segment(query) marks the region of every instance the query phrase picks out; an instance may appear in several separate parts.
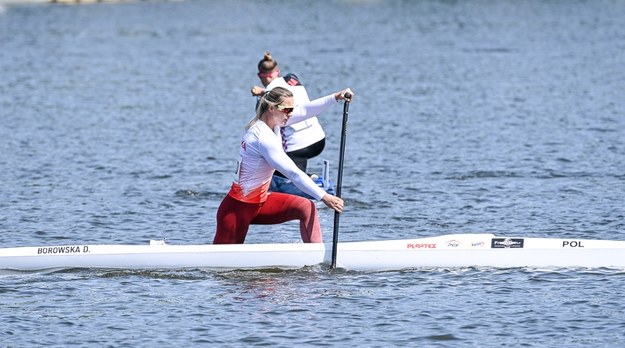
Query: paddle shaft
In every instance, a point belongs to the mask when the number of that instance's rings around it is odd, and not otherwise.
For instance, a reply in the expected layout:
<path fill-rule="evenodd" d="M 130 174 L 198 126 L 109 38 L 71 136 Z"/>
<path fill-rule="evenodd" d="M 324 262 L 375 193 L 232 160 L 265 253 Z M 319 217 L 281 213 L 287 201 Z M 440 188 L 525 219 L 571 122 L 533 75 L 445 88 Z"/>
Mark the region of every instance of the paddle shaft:
<path fill-rule="evenodd" d="M 348 120 L 350 97 L 352 96 L 348 93 L 346 93 L 343 111 L 343 115 L 341 137 L 338 170 L 338 175 L 336 189 L 336 196 L 340 198 L 342 189 L 343 166 L 344 160 L 347 125 Z M 340 213 L 335 211 L 334 218 L 333 241 L 332 248 L 331 270 L 336 267 L 339 226 Z"/>

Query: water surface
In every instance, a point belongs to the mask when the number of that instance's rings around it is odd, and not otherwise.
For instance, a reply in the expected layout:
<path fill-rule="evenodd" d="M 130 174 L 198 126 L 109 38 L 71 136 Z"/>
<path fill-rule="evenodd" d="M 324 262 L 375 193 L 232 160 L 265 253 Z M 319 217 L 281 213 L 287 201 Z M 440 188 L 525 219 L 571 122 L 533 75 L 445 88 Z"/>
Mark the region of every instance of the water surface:
<path fill-rule="evenodd" d="M 449 233 L 492 233 L 512 236 L 625 239 L 625 70 L 623 66 L 625 4 L 620 1 L 327 1 L 148 1 L 78 6 L 0 4 L 0 238 L 2 246 L 90 243 L 146 244 L 149 239 L 165 238 L 172 244 L 209 243 L 213 238 L 216 210 L 229 185 L 244 124 L 253 116 L 254 100 L 248 91 L 256 81 L 256 65 L 265 50 L 271 50 L 285 72 L 296 72 L 315 98 L 349 86 L 357 93 L 350 110 L 343 193 L 348 208 L 341 218 L 341 241 L 426 237 Z M 430 269 L 374 273 L 332 272 L 312 267 L 295 271 L 212 272 L 200 270 L 134 272 L 77 270 L 0 276 L 0 342 L 7 346 L 173 346 L 202 343 L 224 346 L 568 346 L 617 347 L 625 344 L 624 272 L 612 270 Z M 337 163 L 342 109 L 340 103 L 319 117 L 327 133 L 327 150 L 308 167 L 320 170 L 322 157 Z M 300 242 L 296 223 L 272 227 L 253 226 L 246 242 Z M 333 213 L 319 207 L 326 240 L 331 238 Z"/>

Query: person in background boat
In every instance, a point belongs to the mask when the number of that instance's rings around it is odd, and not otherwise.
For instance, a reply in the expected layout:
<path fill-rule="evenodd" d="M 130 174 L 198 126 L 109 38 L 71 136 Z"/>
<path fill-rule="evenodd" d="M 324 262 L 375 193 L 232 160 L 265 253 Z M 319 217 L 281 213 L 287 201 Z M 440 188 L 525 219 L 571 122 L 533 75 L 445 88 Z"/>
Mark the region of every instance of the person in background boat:
<path fill-rule="evenodd" d="M 308 160 L 319 155 L 325 147 L 325 133 L 315 114 L 300 122 L 294 123 L 281 129 L 284 150 L 288 155 L 302 171 L 307 172 L 307 168 Z M 259 97 L 264 93 L 278 86 L 286 88 L 293 93 L 296 106 L 310 101 L 308 94 L 304 86 L 300 82 L 298 77 L 294 74 L 290 73 L 282 77 L 277 61 L 273 58 L 269 52 L 265 52 L 263 57 L 258 64 L 258 76 L 261 82 L 264 87 L 256 86 L 252 87 L 251 92 L 253 96 Z M 271 191 L 283 192 L 296 194 L 311 198 L 296 188 L 289 188 L 290 185 L 284 185 L 288 181 L 281 172 L 277 171 L 274 175 L 270 188 Z"/>
<path fill-rule="evenodd" d="M 285 88 L 277 87 L 262 95 L 254 118 L 246 125 L 246 132 L 241 142 L 240 155 L 235 179 L 230 190 L 219 206 L 216 218 L 217 226 L 213 244 L 240 244 L 244 243 L 250 224 L 277 224 L 296 219 L 300 221 L 300 234 L 304 243 L 319 243 L 323 242 L 320 224 L 315 203 L 309 199 L 294 195 L 268 191 L 272 175 L 278 169 L 299 188 L 317 200 L 321 200 L 328 207 L 338 212 L 343 212 L 344 203 L 342 199 L 327 193 L 322 189 L 288 157 L 282 148 L 282 141 L 279 135 L 279 128 L 289 124 L 292 119 L 293 110 L 297 108 L 294 103 L 293 94 Z M 346 91 L 353 95 L 350 89 L 346 89 L 299 106 L 301 114 L 316 114 L 320 109 L 324 109 L 345 98 Z"/>

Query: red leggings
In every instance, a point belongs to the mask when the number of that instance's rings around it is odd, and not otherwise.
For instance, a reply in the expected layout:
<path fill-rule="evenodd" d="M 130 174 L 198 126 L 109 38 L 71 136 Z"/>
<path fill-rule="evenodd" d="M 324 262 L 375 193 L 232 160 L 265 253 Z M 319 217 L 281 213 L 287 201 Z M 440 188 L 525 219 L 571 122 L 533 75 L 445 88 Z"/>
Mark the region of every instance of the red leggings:
<path fill-rule="evenodd" d="M 268 195 L 267 200 L 263 203 L 245 203 L 237 200 L 228 195 L 223 200 L 217 212 L 217 229 L 213 244 L 243 244 L 250 224 L 277 224 L 296 219 L 300 221 L 300 232 L 302 240 L 306 243 L 322 243 L 322 234 L 315 203 L 309 199 L 293 195 L 273 192 Z"/>

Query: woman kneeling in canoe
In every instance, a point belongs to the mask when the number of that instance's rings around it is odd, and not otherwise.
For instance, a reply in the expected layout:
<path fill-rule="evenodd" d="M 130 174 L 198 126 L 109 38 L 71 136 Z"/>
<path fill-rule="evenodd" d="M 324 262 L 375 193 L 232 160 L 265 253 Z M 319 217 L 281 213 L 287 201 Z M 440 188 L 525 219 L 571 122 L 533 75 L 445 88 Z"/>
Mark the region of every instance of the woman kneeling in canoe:
<path fill-rule="evenodd" d="M 277 224 L 296 219 L 300 220 L 300 231 L 302 240 L 306 243 L 321 243 L 323 240 L 315 203 L 309 199 L 293 195 L 268 191 L 273 173 L 278 170 L 294 183 L 299 188 L 314 198 L 323 201 L 328 207 L 342 213 L 344 201 L 340 198 L 329 194 L 322 189 L 288 157 L 283 149 L 280 135 L 275 130 L 287 124 L 295 106 L 292 93 L 285 88 L 277 87 L 264 94 L 260 100 L 256 115 L 246 126 L 246 132 L 241 143 L 240 156 L 235 180 L 229 192 L 223 200 L 217 212 L 217 228 L 213 244 L 243 244 L 250 224 Z M 345 98 L 345 92 L 353 93 L 347 89 L 300 106 L 311 110 L 302 113 L 315 115 L 315 109 L 326 108 L 332 103 Z"/>

